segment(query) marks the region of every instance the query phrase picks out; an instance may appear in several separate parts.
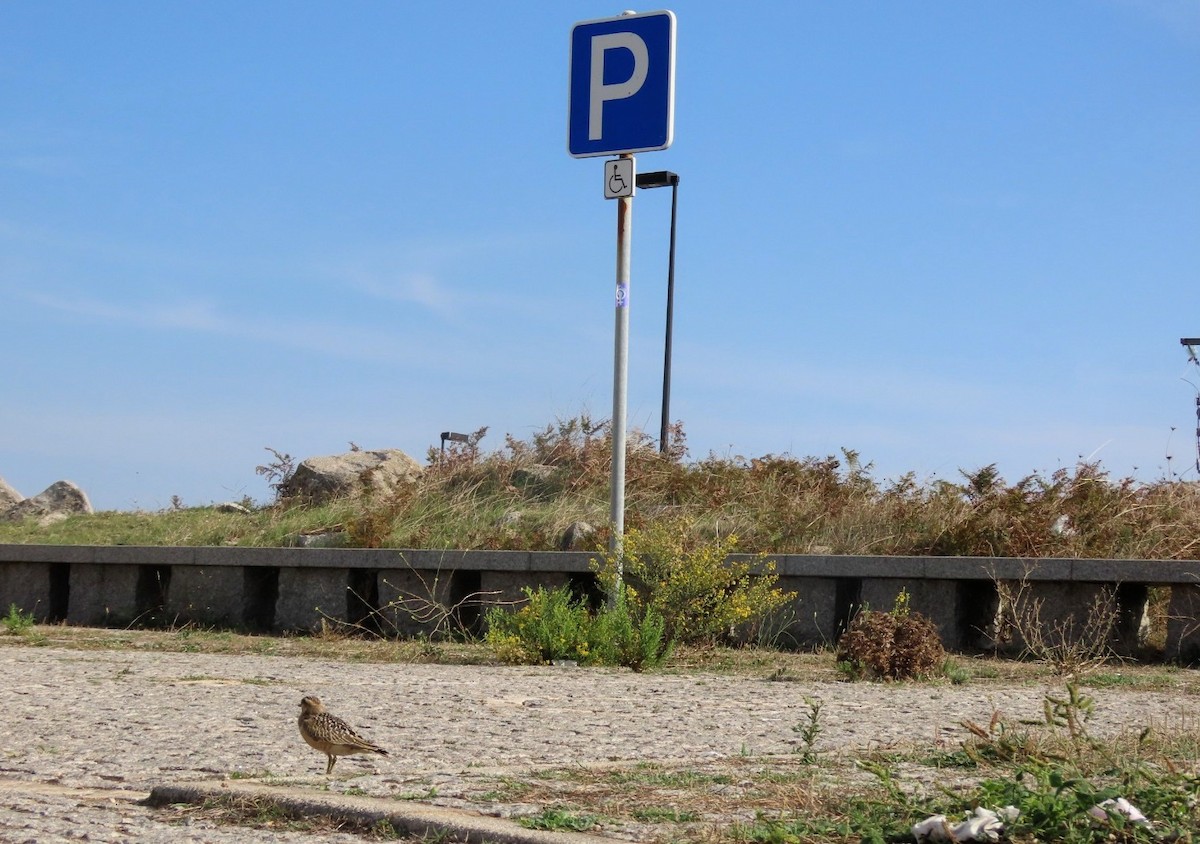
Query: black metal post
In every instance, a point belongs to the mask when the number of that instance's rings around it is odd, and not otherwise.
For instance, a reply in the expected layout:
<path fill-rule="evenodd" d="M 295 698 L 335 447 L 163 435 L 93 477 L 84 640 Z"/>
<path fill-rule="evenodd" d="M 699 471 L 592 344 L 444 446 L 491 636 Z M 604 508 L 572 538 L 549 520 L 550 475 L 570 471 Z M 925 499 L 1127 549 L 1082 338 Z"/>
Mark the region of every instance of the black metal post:
<path fill-rule="evenodd" d="M 636 186 L 640 188 L 655 188 L 671 186 L 672 192 L 668 269 L 667 298 L 662 407 L 659 448 L 661 454 L 666 454 L 669 446 L 668 433 L 670 422 L 670 386 L 671 382 L 674 280 L 677 206 L 677 193 L 680 177 L 676 173 L 669 171 L 656 171 L 636 175 Z"/>
<path fill-rule="evenodd" d="M 660 436 L 660 454 L 666 454 L 668 450 L 668 430 L 670 422 L 670 399 L 671 379 L 674 285 L 676 234 L 677 196 L 679 178 L 676 174 L 671 182 L 672 192 L 672 199 L 670 225 L 666 312 L 665 323 L 664 368 Z"/>

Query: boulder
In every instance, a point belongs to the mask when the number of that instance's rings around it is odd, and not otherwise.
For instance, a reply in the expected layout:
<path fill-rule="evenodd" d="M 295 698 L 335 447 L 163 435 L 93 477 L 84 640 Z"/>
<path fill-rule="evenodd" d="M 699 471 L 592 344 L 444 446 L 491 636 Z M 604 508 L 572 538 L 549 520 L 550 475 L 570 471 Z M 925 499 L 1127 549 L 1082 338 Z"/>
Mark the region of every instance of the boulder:
<path fill-rule="evenodd" d="M 56 482 L 38 495 L 19 501 L 0 514 L 0 520 L 11 521 L 18 521 L 28 518 L 36 518 L 47 524 L 73 514 L 89 514 L 94 511 L 85 493 L 74 483 L 66 480 Z"/>
<path fill-rule="evenodd" d="M 66 520 L 70 514 L 62 511 L 55 511 L 39 516 L 37 520 L 37 524 L 39 528 L 45 528 L 62 521 Z"/>
<path fill-rule="evenodd" d="M 0 477 L 0 513 L 2 513 L 23 500 L 23 496 Z"/>
<path fill-rule="evenodd" d="M 280 487 L 280 495 L 286 499 L 299 499 L 309 503 L 323 503 L 334 499 L 359 495 L 369 491 L 387 494 L 404 485 L 413 483 L 423 471 L 421 464 L 399 449 L 358 450 L 336 455 L 309 458 L 300 463 L 293 474 Z"/>
<path fill-rule="evenodd" d="M 571 523 L 564 532 L 559 542 L 559 551 L 585 550 L 586 545 L 596 532 L 595 528 L 587 522 L 577 520 Z"/>
<path fill-rule="evenodd" d="M 321 531 L 305 532 L 286 535 L 283 544 L 287 547 L 312 548 L 339 548 L 346 547 L 347 543 L 346 533 L 342 530 L 319 530 Z"/>

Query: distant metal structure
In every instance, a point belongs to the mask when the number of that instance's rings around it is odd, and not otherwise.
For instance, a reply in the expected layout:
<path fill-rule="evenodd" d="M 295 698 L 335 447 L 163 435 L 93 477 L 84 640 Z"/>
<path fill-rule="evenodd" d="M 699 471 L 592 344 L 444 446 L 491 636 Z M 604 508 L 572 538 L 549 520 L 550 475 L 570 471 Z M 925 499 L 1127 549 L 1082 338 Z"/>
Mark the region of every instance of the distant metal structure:
<path fill-rule="evenodd" d="M 441 457 L 444 458 L 446 443 L 448 441 L 460 443 L 465 443 L 469 442 L 469 436 L 466 434 L 448 431 L 445 431 L 440 433 L 441 445 Z"/>
<path fill-rule="evenodd" d="M 1200 347 L 1200 338 L 1181 338 L 1180 343 L 1186 348 L 1190 362 L 1200 367 L 1200 359 L 1197 355 L 1197 347 Z M 1197 393 L 1195 401 L 1196 405 L 1197 425 L 1196 429 L 1197 451 L 1196 469 L 1200 474 L 1200 388 L 1197 388 Z"/>

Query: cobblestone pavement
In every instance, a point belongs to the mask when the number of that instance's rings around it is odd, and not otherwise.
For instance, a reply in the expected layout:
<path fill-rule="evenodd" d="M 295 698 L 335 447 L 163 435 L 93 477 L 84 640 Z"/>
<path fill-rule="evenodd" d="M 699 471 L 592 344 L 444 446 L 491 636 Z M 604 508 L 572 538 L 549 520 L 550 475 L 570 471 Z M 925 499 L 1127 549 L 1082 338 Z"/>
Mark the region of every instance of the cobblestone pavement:
<path fill-rule="evenodd" d="M 392 798 L 415 799 L 502 816 L 530 810 L 526 807 L 489 803 L 496 779 L 559 766 L 730 758 L 750 754 L 788 753 L 799 741 L 793 727 L 807 718 L 806 695 L 823 701 L 821 749 L 829 751 L 960 741 L 962 718 L 985 723 L 997 708 L 1016 718 L 1039 717 L 1048 685 L 1028 683 L 999 686 L 791 682 L 689 673 L 638 675 L 623 670 L 345 663 L 303 658 L 0 647 L 0 707 L 0 841 L 276 842 L 361 841 L 349 834 L 311 835 L 225 828 L 199 821 L 184 826 L 134 802 L 159 783 L 247 778 Z M 1088 729 L 1095 737 L 1136 724 L 1198 724 L 1200 701 L 1194 696 L 1095 688 L 1096 714 Z M 296 727 L 299 699 L 315 693 L 362 733 L 391 751 L 391 757 L 350 756 L 339 760 L 332 779 L 324 777 L 325 758 L 302 743 Z"/>

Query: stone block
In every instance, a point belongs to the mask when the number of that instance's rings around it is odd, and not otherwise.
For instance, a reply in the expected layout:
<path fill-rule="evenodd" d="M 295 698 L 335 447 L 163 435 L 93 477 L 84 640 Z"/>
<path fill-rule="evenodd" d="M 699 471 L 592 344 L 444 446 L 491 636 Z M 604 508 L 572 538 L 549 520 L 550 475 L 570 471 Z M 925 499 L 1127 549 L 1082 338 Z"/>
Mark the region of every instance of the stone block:
<path fill-rule="evenodd" d="M 1007 652 L 1018 653 L 1032 645 L 1038 650 L 1066 654 L 1073 650 L 1081 654 L 1100 651 L 1105 643 L 1119 655 L 1135 655 L 1140 650 L 1146 629 L 1146 587 L 1135 584 L 1033 581 L 1024 583 L 1006 581 L 1000 585 L 1001 599 L 998 603 L 998 646 Z"/>
<path fill-rule="evenodd" d="M 484 632 L 486 614 L 490 609 L 500 606 L 515 610 L 526 601 L 525 590 L 526 586 L 535 591 L 540 588 L 548 590 L 571 586 L 571 574 L 566 572 L 553 572 L 545 571 L 536 573 L 505 571 L 481 571 L 475 584 L 474 595 L 463 608 L 462 616 L 466 627 L 477 633 Z"/>
<path fill-rule="evenodd" d="M 536 591 L 539 587 L 549 590 L 567 586 L 569 579 L 567 573 L 545 571 L 532 574 L 527 571 L 493 571 L 480 572 L 479 592 L 481 604 L 485 606 L 509 605 L 525 601 L 524 589 L 528 587 Z"/>
<path fill-rule="evenodd" d="M 244 569 L 239 566 L 175 566 L 173 570 L 167 594 L 166 616 L 179 623 L 186 622 L 230 628 L 240 627 L 243 621 L 244 585 Z"/>
<path fill-rule="evenodd" d="M 129 564 L 89 564 L 73 563 L 71 567 L 69 585 L 69 600 L 67 618 L 69 624 L 87 626 L 126 626 L 134 623 L 140 614 L 138 603 L 138 589 L 141 566 Z"/>
<path fill-rule="evenodd" d="M 593 571 L 592 560 L 601 561 L 604 555 L 598 552 L 574 551 L 565 552 L 559 551 L 535 551 L 529 553 L 528 563 L 530 571 L 535 573 L 550 572 L 588 573 Z"/>
<path fill-rule="evenodd" d="M 776 613 L 774 618 L 767 620 L 760 638 L 775 638 L 779 647 L 813 648 L 832 646 L 840 633 L 838 626 L 840 620 L 838 609 L 838 580 L 834 578 L 781 576 L 776 584 L 782 591 L 795 593 L 795 598 Z"/>
<path fill-rule="evenodd" d="M 1165 655 L 1167 659 L 1190 665 L 1200 664 L 1200 585 L 1191 584 L 1181 585 L 1172 585 L 1168 613 Z"/>
<path fill-rule="evenodd" d="M 943 646 L 950 651 L 960 649 L 964 646 L 963 615 L 960 605 L 960 590 L 958 581 L 938 580 L 922 580 L 906 578 L 868 578 L 863 580 L 860 595 L 860 602 L 872 610 L 889 613 L 895 606 L 898 597 L 903 590 L 909 594 L 909 610 L 918 613 L 930 620 L 936 627 Z"/>
<path fill-rule="evenodd" d="M 382 633 L 404 637 L 427 636 L 447 632 L 447 627 L 454 624 L 453 612 L 455 607 L 455 571 L 411 569 L 382 569 L 377 577 Z"/>
<path fill-rule="evenodd" d="M 50 563 L 22 563 L 8 563 L 0 567 L 0 615 L 6 615 L 13 604 L 21 611 L 33 614 L 40 623 L 50 619 L 51 607 Z"/>
<path fill-rule="evenodd" d="M 278 591 L 274 617 L 275 628 L 284 631 L 311 631 L 320 629 L 322 621 L 347 621 L 347 603 L 348 580 L 347 569 L 308 568 L 281 568 L 279 572 Z"/>
<path fill-rule="evenodd" d="M 472 552 L 460 550 L 445 550 L 418 549 L 414 550 L 406 550 L 399 554 L 397 560 L 387 567 L 393 568 L 400 564 L 411 569 L 424 571 L 443 572 L 463 570 L 468 568 L 479 569 L 478 563 L 483 552 Z"/>

